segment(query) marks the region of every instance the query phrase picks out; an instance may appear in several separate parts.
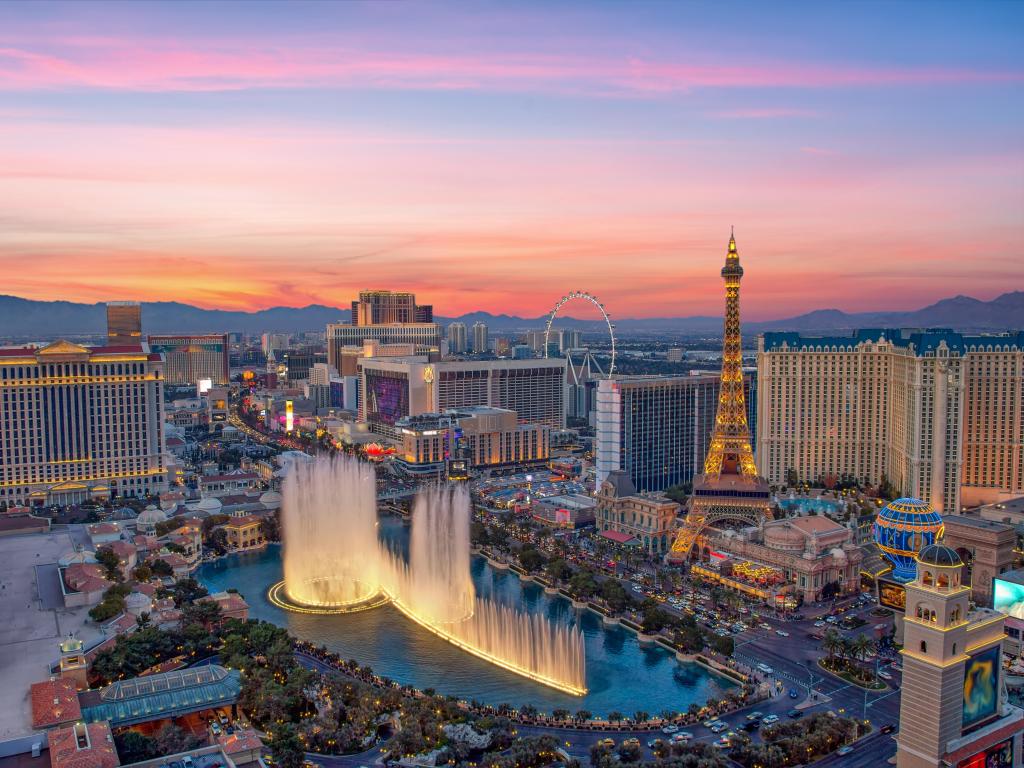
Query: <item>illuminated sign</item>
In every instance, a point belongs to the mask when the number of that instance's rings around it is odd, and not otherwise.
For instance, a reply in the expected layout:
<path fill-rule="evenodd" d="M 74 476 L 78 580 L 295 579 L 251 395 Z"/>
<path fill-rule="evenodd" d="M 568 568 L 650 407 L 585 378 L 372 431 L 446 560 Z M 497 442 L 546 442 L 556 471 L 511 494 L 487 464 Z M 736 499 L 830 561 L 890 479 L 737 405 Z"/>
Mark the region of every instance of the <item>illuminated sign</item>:
<path fill-rule="evenodd" d="M 294 425 L 294 421 L 293 400 L 287 400 L 285 404 L 285 423 L 286 431 L 289 432 L 293 431 Z"/>
<path fill-rule="evenodd" d="M 1024 584 L 997 577 L 994 581 L 993 604 L 994 609 L 1008 616 L 1024 620 Z"/>
<path fill-rule="evenodd" d="M 971 657 L 965 668 L 963 699 L 963 725 L 965 729 L 988 720 L 996 716 L 998 703 L 998 684 L 1001 646 L 998 644 Z"/>
<path fill-rule="evenodd" d="M 884 578 L 878 579 L 879 599 L 879 604 L 896 611 L 905 612 L 906 602 L 906 589 L 904 584 Z"/>
<path fill-rule="evenodd" d="M 990 747 L 985 750 L 962 761 L 958 764 L 958 768 L 1013 768 L 1013 739 L 1011 738 Z"/>

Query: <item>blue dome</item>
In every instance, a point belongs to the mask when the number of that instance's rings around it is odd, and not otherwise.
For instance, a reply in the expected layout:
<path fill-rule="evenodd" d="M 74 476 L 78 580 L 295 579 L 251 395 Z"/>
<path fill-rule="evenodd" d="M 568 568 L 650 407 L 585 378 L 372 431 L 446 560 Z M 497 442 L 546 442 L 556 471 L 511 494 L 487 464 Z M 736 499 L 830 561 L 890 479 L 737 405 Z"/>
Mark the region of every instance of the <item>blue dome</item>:
<path fill-rule="evenodd" d="M 906 582 L 914 579 L 916 575 L 916 557 L 919 552 L 942 537 L 943 523 L 941 516 L 933 509 L 932 505 L 919 499 L 901 498 L 887 504 L 879 513 L 873 526 L 873 539 L 893 566 L 892 577 L 899 581 Z"/>

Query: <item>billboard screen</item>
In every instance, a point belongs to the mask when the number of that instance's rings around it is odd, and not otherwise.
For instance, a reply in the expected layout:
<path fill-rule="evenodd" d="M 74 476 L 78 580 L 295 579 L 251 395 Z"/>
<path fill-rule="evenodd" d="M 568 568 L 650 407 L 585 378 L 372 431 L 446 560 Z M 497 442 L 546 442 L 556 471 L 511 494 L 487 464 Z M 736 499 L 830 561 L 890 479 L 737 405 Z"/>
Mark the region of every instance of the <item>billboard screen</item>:
<path fill-rule="evenodd" d="M 998 703 L 998 683 L 1001 646 L 997 644 L 971 657 L 965 667 L 963 702 L 963 727 L 967 728 L 987 720 L 996 715 Z"/>
<path fill-rule="evenodd" d="M 1007 739 L 960 762 L 957 768 L 1013 768 L 1013 739 Z"/>
<path fill-rule="evenodd" d="M 1024 620 L 1024 584 L 996 577 L 994 581 L 993 604 L 994 609 L 1006 615 Z"/>
<path fill-rule="evenodd" d="M 389 375 L 385 372 L 377 371 L 365 371 L 367 396 L 366 411 L 368 420 L 372 420 L 393 426 L 398 419 L 409 414 L 409 393 L 408 382 L 406 378 Z"/>
<path fill-rule="evenodd" d="M 879 604 L 893 610 L 904 612 L 906 604 L 906 589 L 904 584 L 888 579 L 881 578 L 878 580 L 879 596 Z"/>

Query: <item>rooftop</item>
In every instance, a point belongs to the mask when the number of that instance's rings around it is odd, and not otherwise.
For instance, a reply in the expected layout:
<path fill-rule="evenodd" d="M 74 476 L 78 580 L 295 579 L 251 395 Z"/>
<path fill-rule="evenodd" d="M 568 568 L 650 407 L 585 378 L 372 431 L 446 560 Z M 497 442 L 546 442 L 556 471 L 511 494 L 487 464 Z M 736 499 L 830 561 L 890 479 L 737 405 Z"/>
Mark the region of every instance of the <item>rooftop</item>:
<path fill-rule="evenodd" d="M 75 681 L 69 678 L 57 678 L 33 684 L 29 687 L 32 713 L 32 727 L 37 730 L 55 725 L 80 719 L 81 714 Z"/>
<path fill-rule="evenodd" d="M 241 689 L 240 672 L 216 665 L 178 670 L 115 682 L 100 691 L 85 691 L 80 697 L 83 718 L 90 722 L 108 719 L 115 727 L 177 716 L 234 703 Z"/>
<path fill-rule="evenodd" d="M 87 724 L 81 723 L 71 726 L 54 729 L 49 735 L 50 768 L 115 768 L 121 764 L 113 742 L 109 724 L 103 721 Z"/>

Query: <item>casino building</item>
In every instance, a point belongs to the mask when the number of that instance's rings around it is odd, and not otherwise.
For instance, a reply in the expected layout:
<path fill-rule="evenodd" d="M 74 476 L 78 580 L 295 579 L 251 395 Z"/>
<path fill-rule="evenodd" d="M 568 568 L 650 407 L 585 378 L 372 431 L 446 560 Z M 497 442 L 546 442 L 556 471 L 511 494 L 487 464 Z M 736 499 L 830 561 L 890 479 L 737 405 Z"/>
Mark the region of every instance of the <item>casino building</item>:
<path fill-rule="evenodd" d="M 939 543 L 923 547 L 916 559 L 916 578 L 907 584 L 900 722 L 896 768 L 1014 768 L 1021 765 L 1024 711 L 1006 702 L 1001 654 L 1004 638 L 1004 616 L 992 609 L 970 609 L 970 589 L 963 582 L 963 564 L 956 551 Z"/>
<path fill-rule="evenodd" d="M 11 506 L 37 506 L 62 505 L 118 495 L 142 495 L 166 491 L 167 481 L 164 454 L 163 359 L 141 343 L 85 348 L 62 339 L 40 348 L 0 348 L 0 500 Z"/>

